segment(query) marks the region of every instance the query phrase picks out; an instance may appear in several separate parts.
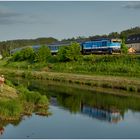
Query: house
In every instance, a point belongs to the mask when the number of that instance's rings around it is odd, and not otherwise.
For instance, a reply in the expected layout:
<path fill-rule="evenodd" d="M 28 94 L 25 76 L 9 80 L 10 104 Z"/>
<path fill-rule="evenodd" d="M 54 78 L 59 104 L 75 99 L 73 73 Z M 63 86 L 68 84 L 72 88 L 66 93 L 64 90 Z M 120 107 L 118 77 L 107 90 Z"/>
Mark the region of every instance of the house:
<path fill-rule="evenodd" d="M 137 34 L 129 36 L 126 40 L 126 44 L 128 48 L 128 52 L 131 53 L 140 53 L 140 34 Z"/>

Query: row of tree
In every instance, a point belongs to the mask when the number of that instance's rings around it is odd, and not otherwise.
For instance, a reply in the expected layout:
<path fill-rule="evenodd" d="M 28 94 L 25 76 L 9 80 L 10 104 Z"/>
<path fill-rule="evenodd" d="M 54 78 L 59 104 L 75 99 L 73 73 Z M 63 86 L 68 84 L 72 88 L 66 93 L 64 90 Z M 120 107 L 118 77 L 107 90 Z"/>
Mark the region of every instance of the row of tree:
<path fill-rule="evenodd" d="M 34 48 L 29 47 L 25 48 L 20 51 L 18 51 L 15 53 L 14 54 L 11 59 L 13 61 L 25 61 L 27 60 L 31 62 L 46 62 L 47 58 L 51 56 L 51 54 L 50 49 L 46 46 L 42 45 L 44 46 L 41 46 L 36 52 L 32 49 Z"/>
<path fill-rule="evenodd" d="M 13 55 L 11 60 L 14 61 L 27 61 L 25 60 L 32 62 L 32 63 L 39 62 L 43 63 L 48 61 L 52 56 L 50 50 L 47 46 L 43 45 L 37 50 L 35 51 L 34 52 L 33 48 L 29 47 L 25 48 L 20 51 L 18 51 Z M 74 61 L 78 60 L 79 56 L 81 55 L 80 48 L 80 44 L 76 43 L 72 43 L 70 44 L 72 45 L 68 46 L 61 47 L 59 51 L 58 50 L 58 54 L 57 57 L 59 61 L 64 61 L 62 62 L 70 61 Z"/>
<path fill-rule="evenodd" d="M 140 34 L 140 27 L 133 27 L 135 28 L 128 29 L 121 32 L 120 33 L 116 32 L 112 32 L 107 35 L 107 34 L 100 35 L 96 35 L 87 37 L 81 37 L 66 39 L 61 40 L 63 41 L 90 41 L 101 38 L 117 38 L 126 39 L 128 36 L 136 34 Z"/>

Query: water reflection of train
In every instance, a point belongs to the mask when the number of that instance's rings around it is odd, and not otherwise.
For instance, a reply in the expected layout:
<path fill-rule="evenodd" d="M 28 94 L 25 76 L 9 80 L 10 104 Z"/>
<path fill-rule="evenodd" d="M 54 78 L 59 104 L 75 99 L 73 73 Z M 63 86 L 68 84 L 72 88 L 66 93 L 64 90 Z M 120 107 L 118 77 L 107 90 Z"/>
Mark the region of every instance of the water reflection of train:
<path fill-rule="evenodd" d="M 81 113 L 90 116 L 88 117 L 96 118 L 100 120 L 108 121 L 109 122 L 116 123 L 122 120 L 122 118 L 121 113 L 117 110 L 110 110 L 100 109 L 96 107 L 91 107 L 86 105 L 82 105 L 81 108 Z"/>
<path fill-rule="evenodd" d="M 107 121 L 112 123 L 116 123 L 122 120 L 123 117 L 122 116 L 119 110 L 113 109 L 108 110 L 106 109 L 102 109 L 98 107 L 93 107 L 86 105 L 82 103 L 80 104 L 80 108 L 79 112 L 84 115 L 88 116 L 92 118 L 95 118 L 100 120 Z M 53 97 L 50 101 L 51 105 L 55 106 L 59 106 L 59 101 L 58 103 L 57 98 Z M 64 106 L 65 108 L 70 109 L 68 108 Z"/>

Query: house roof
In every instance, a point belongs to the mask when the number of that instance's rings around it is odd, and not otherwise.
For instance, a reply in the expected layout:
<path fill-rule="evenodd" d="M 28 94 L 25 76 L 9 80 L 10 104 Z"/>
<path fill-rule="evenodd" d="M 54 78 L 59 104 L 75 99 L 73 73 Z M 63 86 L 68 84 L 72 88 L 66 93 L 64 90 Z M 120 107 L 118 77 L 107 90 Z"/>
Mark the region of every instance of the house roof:
<path fill-rule="evenodd" d="M 126 40 L 126 44 L 136 43 L 140 43 L 140 34 L 137 34 L 129 36 Z"/>

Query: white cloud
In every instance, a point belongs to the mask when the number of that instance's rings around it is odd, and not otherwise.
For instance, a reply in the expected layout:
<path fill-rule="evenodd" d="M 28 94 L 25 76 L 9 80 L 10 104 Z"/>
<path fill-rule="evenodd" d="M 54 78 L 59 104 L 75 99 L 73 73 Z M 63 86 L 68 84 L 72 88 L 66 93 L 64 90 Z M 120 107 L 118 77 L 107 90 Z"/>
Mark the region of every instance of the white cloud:
<path fill-rule="evenodd" d="M 125 8 L 134 9 L 140 9 L 140 1 L 135 1 L 133 2 L 129 2 L 124 6 Z"/>

